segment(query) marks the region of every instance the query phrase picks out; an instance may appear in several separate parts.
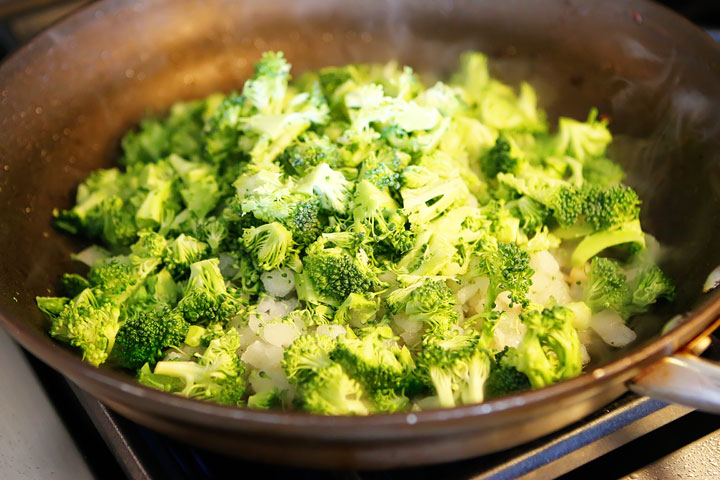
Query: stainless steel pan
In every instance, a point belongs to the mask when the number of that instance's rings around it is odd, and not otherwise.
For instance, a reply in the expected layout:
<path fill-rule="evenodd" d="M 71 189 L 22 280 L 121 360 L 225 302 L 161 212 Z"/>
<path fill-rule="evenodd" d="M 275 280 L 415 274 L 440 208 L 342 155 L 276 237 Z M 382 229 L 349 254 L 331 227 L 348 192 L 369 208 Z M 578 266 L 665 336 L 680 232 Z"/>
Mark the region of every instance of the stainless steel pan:
<path fill-rule="evenodd" d="M 720 312 L 719 295 L 700 293 L 706 276 L 720 261 L 720 112 L 720 50 L 703 32 L 665 9 L 644 1 L 446 1 L 418 0 L 346 2 L 338 0 L 246 0 L 121 0 L 99 2 L 55 25 L 9 59 L 0 70 L 0 323 L 27 349 L 117 411 L 135 421 L 198 445 L 232 454 L 267 461 L 326 467 L 378 468 L 425 464 L 469 457 L 517 445 L 576 421 L 622 394 L 627 388 L 714 411 L 720 410 L 719 367 L 699 361 L 691 350 L 675 353 L 695 338 L 695 351 Z M 541 101 L 552 117 L 561 114 L 582 118 L 593 105 L 611 117 L 615 139 L 613 155 L 625 166 L 644 203 L 644 224 L 669 249 L 665 266 L 679 285 L 678 299 L 672 308 L 634 323 L 640 338 L 634 345 L 597 360 L 585 375 L 551 387 L 478 405 L 445 410 L 366 417 L 322 417 L 296 413 L 250 411 L 194 401 L 141 387 L 121 372 L 93 368 L 46 335 L 46 321 L 35 307 L 33 296 L 47 294 L 62 272 L 79 268 L 68 257 L 82 245 L 50 227 L 51 208 L 71 205 L 73 189 L 92 169 L 112 164 L 121 134 L 149 111 L 162 111 L 175 101 L 239 88 L 263 50 L 283 49 L 297 71 L 350 62 L 396 60 L 439 75 L 454 68 L 459 52 L 472 47 L 489 53 L 495 73 L 509 82 L 528 79 L 539 89 Z M 662 325 L 677 313 L 671 329 L 661 336 Z"/>

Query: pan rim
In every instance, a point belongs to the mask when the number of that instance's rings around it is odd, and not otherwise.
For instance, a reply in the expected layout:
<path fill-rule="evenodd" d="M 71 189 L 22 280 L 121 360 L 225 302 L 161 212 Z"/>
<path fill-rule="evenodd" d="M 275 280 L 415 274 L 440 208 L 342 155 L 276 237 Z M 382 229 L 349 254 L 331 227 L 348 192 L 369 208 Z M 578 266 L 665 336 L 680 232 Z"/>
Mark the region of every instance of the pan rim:
<path fill-rule="evenodd" d="M 0 324 L 21 345 L 56 370 L 78 383 L 93 382 L 113 391 L 116 399 L 147 401 L 144 411 L 171 417 L 192 412 L 195 416 L 186 416 L 185 421 L 231 430 L 262 430 L 271 425 L 282 425 L 297 434 L 323 435 L 346 432 L 349 439 L 359 426 L 369 429 L 382 427 L 384 436 L 389 432 L 385 429 L 402 426 L 429 432 L 429 428 L 454 421 L 487 418 L 515 411 L 524 406 L 549 404 L 557 399 L 584 391 L 591 385 L 602 385 L 622 377 L 625 382 L 633 372 L 675 352 L 713 322 L 720 314 L 720 292 L 713 292 L 697 307 L 684 315 L 682 324 L 627 355 L 572 379 L 547 387 L 485 402 L 481 404 L 415 412 L 362 416 L 324 416 L 298 412 L 270 412 L 216 404 L 178 396 L 143 386 L 120 372 L 97 368 L 83 361 L 79 356 L 51 343 L 50 337 L 37 335 L 20 319 L 12 319 L 0 305 Z M 131 2 L 104 0 L 71 13 L 12 54 L 0 66 L 0 76 L 9 73 L 20 59 L 34 50 L 50 32 L 69 30 L 100 12 L 118 9 Z M 636 4 L 650 10 L 663 11 L 668 9 L 644 0 L 635 0 Z M 673 15 L 693 31 L 706 36 L 700 29 L 678 16 Z M 708 35 L 706 41 L 720 51 Z M 399 437 L 404 430 L 397 429 Z"/>

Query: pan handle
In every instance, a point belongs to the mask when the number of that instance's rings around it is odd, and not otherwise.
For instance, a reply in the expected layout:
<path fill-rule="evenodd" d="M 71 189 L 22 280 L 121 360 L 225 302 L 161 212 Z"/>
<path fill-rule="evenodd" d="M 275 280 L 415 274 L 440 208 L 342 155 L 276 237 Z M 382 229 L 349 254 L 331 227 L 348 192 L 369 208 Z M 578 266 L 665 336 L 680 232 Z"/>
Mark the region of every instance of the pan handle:
<path fill-rule="evenodd" d="M 715 330 L 720 332 L 720 317 L 715 322 L 678 352 L 645 369 L 628 383 L 628 388 L 635 393 L 666 401 L 683 405 L 707 412 L 720 414 L 720 363 L 707 360 L 699 357 L 713 342 Z"/>
<path fill-rule="evenodd" d="M 648 368 L 628 383 L 628 388 L 638 394 L 666 401 L 683 405 L 707 412 L 720 414 L 720 364 L 700 358 L 693 353 L 685 351 L 666 358 Z"/>

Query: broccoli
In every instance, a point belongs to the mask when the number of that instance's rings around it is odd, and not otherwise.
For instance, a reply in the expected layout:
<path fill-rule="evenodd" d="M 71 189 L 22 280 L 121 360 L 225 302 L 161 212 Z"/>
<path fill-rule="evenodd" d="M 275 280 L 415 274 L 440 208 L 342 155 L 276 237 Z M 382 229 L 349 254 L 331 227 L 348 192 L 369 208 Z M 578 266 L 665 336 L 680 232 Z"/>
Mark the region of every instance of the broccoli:
<path fill-rule="evenodd" d="M 208 249 L 207 244 L 189 235 L 181 234 L 168 244 L 163 256 L 163 262 L 175 278 L 179 278 L 187 274 L 191 264 L 199 261 L 206 256 Z"/>
<path fill-rule="evenodd" d="M 246 229 L 242 237 L 242 240 L 245 247 L 251 254 L 258 268 L 267 271 L 277 269 L 283 265 L 288 261 L 288 257 L 292 255 L 293 241 L 292 234 L 281 224 L 277 222 L 273 222 L 258 227 Z"/>
<path fill-rule="evenodd" d="M 370 409 L 372 413 L 394 413 L 407 410 L 410 404 L 410 401 L 407 396 L 392 389 L 377 389 L 369 393 L 370 402 L 371 404 Z"/>
<path fill-rule="evenodd" d="M 495 302 L 499 294 L 503 292 L 508 292 L 511 301 L 524 306 L 528 305 L 527 293 L 531 284 L 531 278 L 534 272 L 529 265 L 529 255 L 515 244 L 494 241 L 490 236 L 480 243 L 474 254 L 474 264 L 472 268 L 472 276 L 489 278 L 490 282 L 487 290 L 484 309 L 486 313 L 492 310 L 495 306 Z"/>
<path fill-rule="evenodd" d="M 340 365 L 334 364 L 320 370 L 313 376 L 299 386 L 297 394 L 297 402 L 303 409 L 313 413 L 328 415 L 365 415 L 370 412 L 365 400 L 366 395 L 361 385 L 346 374 Z"/>
<path fill-rule="evenodd" d="M 447 408 L 462 404 L 467 405 L 482 402 L 484 397 L 484 385 L 490 373 L 491 362 L 488 353 L 478 347 L 476 337 L 457 337 L 448 343 L 426 343 L 419 357 L 419 367 L 423 372 L 423 378 L 432 385 L 438 397 L 440 406 Z"/>
<path fill-rule="evenodd" d="M 661 297 L 670 301 L 674 299 L 675 289 L 670 280 L 665 276 L 657 265 L 644 263 L 636 267 L 635 278 L 634 282 L 629 282 L 627 276 L 618 262 L 607 258 L 596 257 L 591 260 L 585 291 L 585 302 L 595 313 L 607 309 L 613 310 L 626 319 L 632 315 L 644 312 Z"/>
<path fill-rule="evenodd" d="M 349 324 L 354 327 L 361 327 L 375 323 L 379 308 L 377 300 L 352 292 L 338 308 L 334 317 L 333 322 L 339 324 Z"/>
<path fill-rule="evenodd" d="M 539 106 L 534 89 L 525 82 L 514 88 L 490 77 L 486 55 L 467 51 L 451 80 L 426 86 L 412 69 L 395 63 L 344 65 L 291 77 L 290 65 L 281 52 L 265 52 L 240 91 L 174 104 L 165 117 L 149 117 L 122 138 L 120 167 L 94 171 L 78 188 L 74 207 L 53 211 L 57 228 L 97 243 L 71 257 L 90 267 L 87 275 L 67 274 L 59 281 L 59 297 L 36 297 L 52 336 L 77 348 L 92 365 L 105 362 L 136 371 L 139 383 L 178 395 L 258 409 L 298 409 L 321 414 L 358 414 L 404 412 L 435 404 L 445 407 L 471 404 L 554 383 L 578 374 L 583 370 L 577 331 L 588 329 L 592 315 L 609 309 L 625 320 L 675 296 L 673 283 L 658 266 L 654 239 L 642 232 L 639 194 L 622 183 L 624 172 L 608 155 L 611 138 L 606 121 L 593 109 L 585 122 L 561 117 L 555 129 Z M 522 340 L 503 350 L 512 326 L 520 329 Z M 574 299 L 582 289 L 585 302 L 566 303 L 565 285 Z"/>
<path fill-rule="evenodd" d="M 209 259 L 190 264 L 190 275 L 181 298 L 177 306 L 178 310 L 189 323 L 196 324 L 225 323 L 244 309 L 243 301 L 226 288 L 225 281 L 219 269 L 217 259 Z"/>
<path fill-rule="evenodd" d="M 390 311 L 395 314 L 402 312 L 407 314 L 417 319 L 422 320 L 429 318 L 435 313 L 447 309 L 452 310 L 457 304 L 454 294 L 443 279 L 434 279 L 430 277 L 423 278 L 402 288 L 399 288 L 390 293 L 386 298 L 386 302 Z"/>
<path fill-rule="evenodd" d="M 632 297 L 632 292 L 626 276 L 621 270 L 620 266 L 617 262 L 610 259 L 599 257 L 594 257 L 591 262 L 586 285 L 584 291 L 584 302 L 595 312 L 610 309 L 619 313 L 622 312 L 627 314 L 626 307 Z"/>
<path fill-rule="evenodd" d="M 84 360 L 93 365 L 97 366 L 105 362 L 113 347 L 117 333 L 121 325 L 120 314 L 120 309 L 111 303 L 102 302 L 96 296 L 92 289 L 85 289 L 76 297 L 65 304 L 63 309 L 59 313 L 51 315 L 50 335 L 82 350 Z M 38 302 L 46 311 L 55 312 L 59 305 L 49 306 L 50 302 L 39 297 Z"/>
<path fill-rule="evenodd" d="M 320 163 L 299 180 L 295 188 L 295 192 L 311 195 L 315 195 L 319 198 L 322 208 L 331 211 L 343 214 L 347 211 L 352 187 L 352 183 L 346 180 L 342 173 L 334 170 L 326 163 Z"/>
<path fill-rule="evenodd" d="M 538 388 L 577 376 L 582 371 L 582 359 L 580 345 L 576 330 L 573 326 L 573 313 L 569 308 L 557 306 L 541 310 L 529 310 L 521 313 L 521 320 L 527 327 L 526 333 L 517 348 L 509 348 L 501 362 L 505 365 L 513 367 L 518 371 L 526 375 L 533 388 Z"/>
<path fill-rule="evenodd" d="M 505 137 L 501 134 L 497 138 L 494 146 L 488 152 L 482 164 L 483 173 L 489 178 L 495 178 L 499 172 L 508 173 L 518 173 L 519 167 L 519 161 L 512 153 L 511 145 Z"/>
<path fill-rule="evenodd" d="M 249 396 L 247 402 L 247 406 L 252 409 L 265 410 L 276 409 L 282 407 L 283 403 L 283 400 L 281 395 L 275 387 L 274 389 L 267 391 L 259 392 Z"/>
<path fill-rule="evenodd" d="M 319 137 L 316 133 L 311 132 L 304 134 L 294 143 L 287 147 L 283 153 L 279 156 L 278 161 L 284 166 L 286 173 L 303 176 L 313 168 L 321 164 L 326 164 L 333 169 L 341 163 L 340 153 L 336 145 L 326 136 Z"/>
<path fill-rule="evenodd" d="M 505 347 L 505 349 L 495 355 L 493 366 L 485 385 L 485 398 L 490 399 L 506 396 L 518 392 L 529 390 L 531 387 L 528 377 L 514 367 L 505 363 L 502 358 L 507 354 L 509 347 Z"/>
<path fill-rule="evenodd" d="M 319 371 L 332 365 L 333 361 L 330 358 L 330 353 L 334 347 L 334 342 L 329 336 L 318 334 L 309 334 L 298 337 L 285 351 L 282 362 L 283 369 L 287 377 L 290 381 L 305 382 L 310 378 L 316 375 Z"/>
<path fill-rule="evenodd" d="M 391 389 L 402 391 L 410 386 L 414 375 L 415 363 L 406 347 L 389 346 L 388 342 L 392 342 L 393 333 L 389 326 L 378 326 L 365 329 L 362 339 L 352 338 L 344 338 L 338 339 L 337 344 L 330 354 L 330 358 L 342 365 L 344 370 L 352 377 L 358 379 L 368 390 Z"/>
<path fill-rule="evenodd" d="M 364 294 L 372 291 L 381 284 L 370 264 L 367 255 L 361 250 L 353 256 L 347 251 L 338 247 L 325 248 L 326 241 L 319 241 L 309 247 L 303 262 L 304 268 L 300 282 L 304 287 L 302 292 L 299 284 L 298 293 L 301 300 L 310 301 L 314 298 L 319 299 L 320 303 L 326 303 L 338 305 L 351 293 Z"/>
<path fill-rule="evenodd" d="M 406 218 L 398 213 L 398 205 L 390 195 L 366 180 L 360 180 L 356 185 L 352 214 L 354 222 L 353 226 L 356 233 L 365 234 L 376 242 L 381 244 L 388 251 L 401 254 L 411 249 L 413 244 L 413 235 L 405 229 Z"/>
<path fill-rule="evenodd" d="M 632 297 L 632 303 L 637 312 L 640 312 L 661 298 L 671 301 L 675 300 L 675 288 L 672 282 L 662 271 L 658 266 L 653 264 L 644 266 L 638 274 Z"/>
<path fill-rule="evenodd" d="M 203 353 L 199 355 L 197 361 L 161 361 L 156 364 L 153 372 L 153 376 L 163 376 L 176 378 L 183 381 L 179 384 L 175 382 L 174 388 L 167 390 L 187 397 L 208 400 L 227 405 L 242 405 L 247 384 L 244 378 L 246 367 L 236 353 L 242 343 L 237 330 L 231 328 L 221 335 L 213 339 Z M 143 382 L 142 375 L 139 380 Z"/>
<path fill-rule="evenodd" d="M 195 229 L 197 238 L 205 243 L 210 247 L 210 251 L 214 254 L 218 252 L 229 234 L 228 226 L 228 222 L 221 218 L 210 217 L 200 220 Z"/>
<path fill-rule="evenodd" d="M 520 226 L 522 230 L 529 234 L 537 232 L 546 222 L 549 215 L 548 209 L 543 205 L 528 196 L 524 195 L 519 198 L 508 203 L 506 207 L 513 215 L 520 220 Z"/>
<path fill-rule="evenodd" d="M 306 246 L 314 242 L 318 238 L 325 228 L 326 221 L 320 210 L 320 201 L 315 197 L 301 200 L 294 204 L 292 208 L 282 222 L 288 230 L 292 233 L 293 241 L 299 245 Z"/>
<path fill-rule="evenodd" d="M 115 338 L 115 343 L 111 354 L 112 358 L 125 368 L 138 369 L 147 363 L 152 364 L 159 359 L 166 348 L 173 346 L 181 345 L 187 333 L 189 325 L 178 312 L 167 309 L 139 312 L 123 322 Z"/>

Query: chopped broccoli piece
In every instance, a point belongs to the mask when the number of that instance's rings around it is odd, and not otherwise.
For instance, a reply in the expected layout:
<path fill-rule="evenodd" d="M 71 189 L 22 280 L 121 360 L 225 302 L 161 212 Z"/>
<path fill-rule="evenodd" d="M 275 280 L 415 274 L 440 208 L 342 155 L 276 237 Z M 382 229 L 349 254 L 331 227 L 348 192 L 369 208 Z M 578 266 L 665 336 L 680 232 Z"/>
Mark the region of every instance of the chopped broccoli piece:
<path fill-rule="evenodd" d="M 527 376 L 533 388 L 538 388 L 577 376 L 582 371 L 582 359 L 580 345 L 576 330 L 573 326 L 573 314 L 571 309 L 557 306 L 541 310 L 529 310 L 521 314 L 521 319 L 528 329 L 517 348 L 508 350 L 503 359 L 502 363 L 513 367 Z"/>
<path fill-rule="evenodd" d="M 293 243 L 292 234 L 281 224 L 277 222 L 274 222 L 254 228 L 246 229 L 242 238 L 244 246 L 251 254 L 258 267 L 264 270 L 269 271 L 279 268 L 287 262 L 287 257 L 291 254 Z"/>
<path fill-rule="evenodd" d="M 365 393 L 361 385 L 347 375 L 338 364 L 333 365 L 320 369 L 317 373 L 299 386 L 298 391 L 298 402 L 302 408 L 312 413 L 328 415 L 365 415 L 370 412 L 364 399 Z"/>
<path fill-rule="evenodd" d="M 112 357 L 123 367 L 134 369 L 138 369 L 147 363 L 154 364 L 159 358 L 167 347 L 181 345 L 188 331 L 189 325 L 179 312 L 164 309 L 140 312 L 126 320 L 119 329 L 115 338 L 115 342 L 112 352 Z"/>

